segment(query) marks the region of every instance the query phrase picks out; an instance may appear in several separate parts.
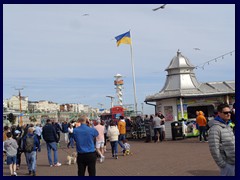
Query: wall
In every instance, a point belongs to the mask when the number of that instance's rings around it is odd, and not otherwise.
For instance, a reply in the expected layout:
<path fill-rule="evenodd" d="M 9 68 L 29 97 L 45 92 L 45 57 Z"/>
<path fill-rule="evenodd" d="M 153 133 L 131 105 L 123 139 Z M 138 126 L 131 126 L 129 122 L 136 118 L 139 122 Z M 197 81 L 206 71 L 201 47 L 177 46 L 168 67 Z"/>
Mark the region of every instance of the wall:
<path fill-rule="evenodd" d="M 173 98 L 171 99 L 167 99 L 161 100 L 156 103 L 157 107 L 157 112 L 161 111 L 165 117 L 166 121 L 165 122 L 165 138 L 168 139 L 172 139 L 172 135 L 171 124 L 173 121 L 177 121 L 177 98 Z"/>

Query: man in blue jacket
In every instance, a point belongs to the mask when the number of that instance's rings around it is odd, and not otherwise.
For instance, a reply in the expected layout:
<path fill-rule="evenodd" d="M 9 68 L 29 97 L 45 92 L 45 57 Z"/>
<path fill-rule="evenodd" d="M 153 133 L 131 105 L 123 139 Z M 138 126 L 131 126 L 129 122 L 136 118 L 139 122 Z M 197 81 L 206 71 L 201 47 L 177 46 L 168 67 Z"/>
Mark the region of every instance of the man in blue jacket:
<path fill-rule="evenodd" d="M 61 163 L 58 162 L 58 150 L 57 146 L 58 138 L 55 129 L 52 124 L 50 119 L 47 119 L 46 124 L 43 128 L 43 133 L 42 131 L 43 138 L 46 142 L 48 155 L 48 159 L 50 166 L 50 167 L 55 166 L 61 166 Z M 52 159 L 51 150 L 53 150 L 54 154 L 54 164 L 52 163 Z"/>
<path fill-rule="evenodd" d="M 96 138 L 98 135 L 99 134 L 97 130 L 88 126 L 87 125 L 88 118 L 84 115 L 77 120 L 81 123 L 81 126 L 74 128 L 73 133 L 74 139 L 76 143 L 76 147 L 78 155 L 77 157 L 78 171 L 78 176 L 84 176 L 85 174 L 86 167 L 88 167 L 89 176 L 96 176 L 96 166 L 97 154 L 95 149 L 94 138 Z"/>

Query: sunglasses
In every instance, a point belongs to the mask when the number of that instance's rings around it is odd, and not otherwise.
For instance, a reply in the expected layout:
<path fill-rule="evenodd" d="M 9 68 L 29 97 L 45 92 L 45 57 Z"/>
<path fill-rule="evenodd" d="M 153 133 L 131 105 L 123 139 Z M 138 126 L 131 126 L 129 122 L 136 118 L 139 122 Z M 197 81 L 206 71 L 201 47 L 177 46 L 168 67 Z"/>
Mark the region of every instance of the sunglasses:
<path fill-rule="evenodd" d="M 231 114 L 231 111 L 227 111 L 225 112 L 221 112 L 226 115 L 228 114 Z"/>

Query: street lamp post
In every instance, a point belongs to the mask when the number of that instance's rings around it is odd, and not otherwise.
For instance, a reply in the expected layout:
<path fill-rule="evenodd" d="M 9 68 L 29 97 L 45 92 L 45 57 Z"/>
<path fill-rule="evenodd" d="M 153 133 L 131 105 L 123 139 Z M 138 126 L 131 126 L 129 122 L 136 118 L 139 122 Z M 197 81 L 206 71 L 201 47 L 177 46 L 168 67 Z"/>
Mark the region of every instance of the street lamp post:
<path fill-rule="evenodd" d="M 21 96 L 21 90 L 23 90 L 23 88 L 19 88 L 19 89 L 16 88 L 14 89 L 19 91 L 19 95 L 20 107 L 19 108 L 20 112 L 20 116 L 19 125 L 22 126 L 23 125 L 22 116 L 22 109 Z"/>
<path fill-rule="evenodd" d="M 111 99 L 111 109 L 113 106 L 113 101 L 114 97 L 112 96 L 105 96 Z"/>

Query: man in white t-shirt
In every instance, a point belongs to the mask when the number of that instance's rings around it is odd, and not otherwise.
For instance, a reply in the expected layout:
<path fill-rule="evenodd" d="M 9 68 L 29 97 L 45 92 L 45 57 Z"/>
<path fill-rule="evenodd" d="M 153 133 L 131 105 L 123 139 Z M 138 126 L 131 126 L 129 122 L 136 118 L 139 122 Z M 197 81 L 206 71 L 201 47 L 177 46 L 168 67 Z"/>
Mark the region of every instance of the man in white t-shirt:
<path fill-rule="evenodd" d="M 161 120 L 158 116 L 158 114 L 155 114 L 155 116 L 153 120 L 154 134 L 154 140 L 155 144 L 157 141 L 158 143 L 161 138 Z"/>

